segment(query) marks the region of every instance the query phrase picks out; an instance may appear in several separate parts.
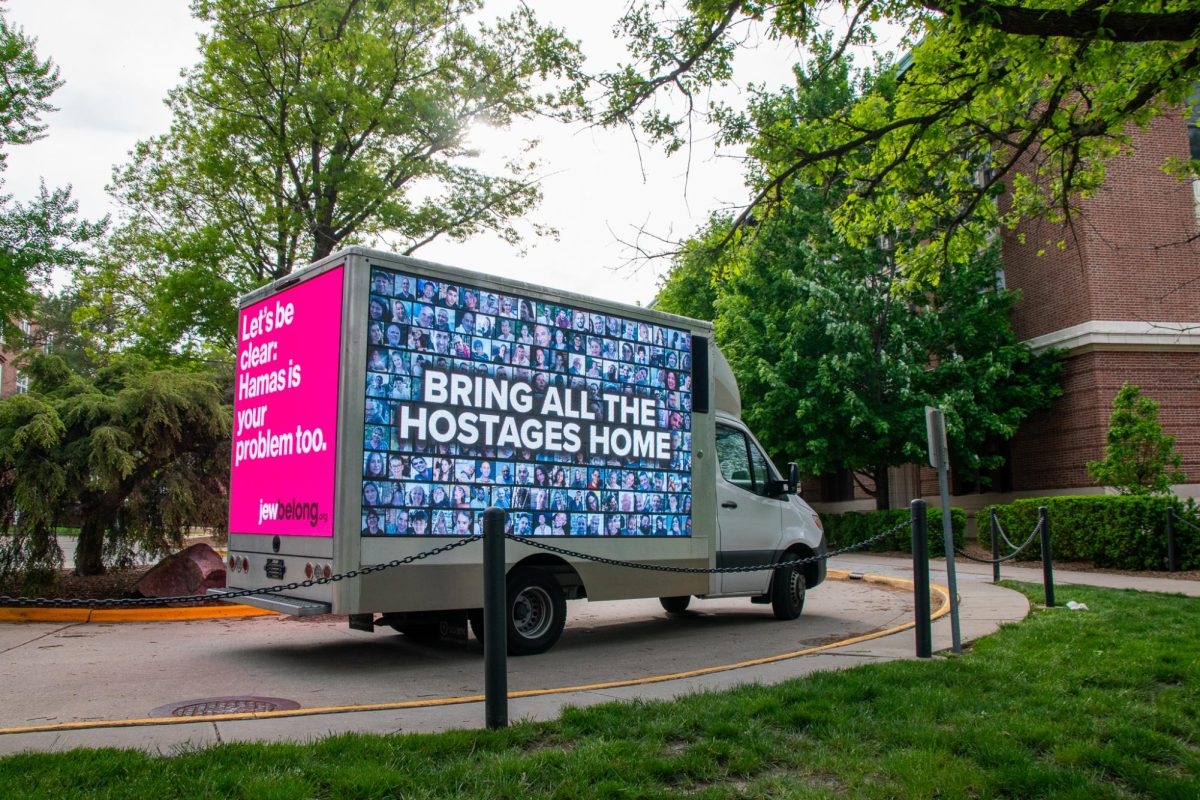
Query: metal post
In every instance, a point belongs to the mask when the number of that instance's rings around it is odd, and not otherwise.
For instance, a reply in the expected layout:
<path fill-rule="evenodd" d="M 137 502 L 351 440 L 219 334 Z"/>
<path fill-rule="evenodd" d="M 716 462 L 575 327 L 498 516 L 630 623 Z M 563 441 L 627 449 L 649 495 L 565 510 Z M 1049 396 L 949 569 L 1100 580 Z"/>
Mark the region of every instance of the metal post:
<path fill-rule="evenodd" d="M 1169 572 L 1178 572 L 1176 542 L 1174 520 L 1174 507 L 1168 506 L 1166 513 L 1167 558 Z"/>
<path fill-rule="evenodd" d="M 1043 506 L 1038 509 L 1041 538 L 1045 600 L 1046 608 L 1055 607 L 1052 559 L 1050 537 L 1050 526 L 1047 508 Z"/>
<path fill-rule="evenodd" d="M 485 716 L 487 729 L 507 728 L 508 720 L 507 693 L 507 623 L 504 525 L 506 512 L 501 508 L 490 507 L 483 512 L 484 580 Z"/>
<path fill-rule="evenodd" d="M 932 652 L 929 565 L 928 555 L 926 505 L 924 501 L 918 499 L 911 502 L 912 544 L 914 575 L 914 602 L 916 653 L 917 658 L 931 658 Z"/>
<path fill-rule="evenodd" d="M 991 546 L 993 577 L 993 581 L 997 583 L 1000 579 L 999 546 L 998 536 L 999 530 L 998 511 L 994 506 L 990 511 Z"/>
<path fill-rule="evenodd" d="M 938 470 L 941 505 L 943 536 L 947 575 L 947 583 L 950 596 L 952 651 L 956 654 L 962 654 L 961 634 L 957 585 L 951 509 L 949 503 L 948 481 L 947 470 L 943 468 Z"/>

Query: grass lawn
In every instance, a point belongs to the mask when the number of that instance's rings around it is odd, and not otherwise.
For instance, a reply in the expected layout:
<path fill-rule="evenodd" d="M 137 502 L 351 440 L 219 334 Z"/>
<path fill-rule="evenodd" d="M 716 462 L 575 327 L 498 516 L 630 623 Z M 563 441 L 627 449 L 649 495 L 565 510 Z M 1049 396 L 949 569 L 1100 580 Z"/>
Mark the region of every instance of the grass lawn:
<path fill-rule="evenodd" d="M 1085 602 L 1091 611 L 1036 610 L 1030 618 L 978 643 L 963 657 L 864 666 L 773 686 L 694 696 L 675 702 L 620 704 L 568 711 L 557 722 L 517 725 L 505 731 L 396 736 L 340 735 L 311 745 L 226 745 L 166 758 L 115 750 L 17 756 L 0 760 L 0 796 L 16 798 L 336 798 L 659 798 L 683 796 L 706 798 L 913 797 L 1200 798 L 1200 601 L 1190 598 L 1060 586 L 1059 599 Z M 1042 588 L 1013 584 L 1038 602 Z"/>

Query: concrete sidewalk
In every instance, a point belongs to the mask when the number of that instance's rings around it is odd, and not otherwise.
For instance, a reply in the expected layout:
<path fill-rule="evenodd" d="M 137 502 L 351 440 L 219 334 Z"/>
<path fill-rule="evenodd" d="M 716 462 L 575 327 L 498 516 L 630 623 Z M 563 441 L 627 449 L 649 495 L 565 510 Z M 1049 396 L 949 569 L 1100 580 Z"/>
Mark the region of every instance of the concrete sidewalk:
<path fill-rule="evenodd" d="M 1054 586 L 1085 585 L 1106 588 L 1181 594 L 1200 598 L 1200 581 L 1180 578 L 1154 577 L 1108 573 L 1072 571 L 1055 569 L 1053 573 Z M 844 555 L 830 561 L 830 565 L 849 570 L 912 578 L 912 559 L 867 553 Z M 956 555 L 955 563 L 960 595 L 966 585 L 982 582 L 991 584 L 993 566 L 970 561 Z M 1013 566 L 1009 563 L 1001 564 L 1001 579 L 1041 584 L 1043 580 L 1042 568 L 1039 562 L 1031 566 Z M 934 582 L 946 584 L 945 558 L 931 559 L 931 577 Z M 1065 602 L 1068 598 L 1064 595 L 1059 602 Z"/>
<path fill-rule="evenodd" d="M 257 741 L 308 740 L 348 731 L 373 733 L 424 732 L 483 727 L 484 711 L 482 702 L 386 710 L 362 710 L 306 716 L 214 721 L 201 719 L 182 724 L 51 730 L 0 735 L 0 755 L 27 750 L 54 751 L 82 747 L 129 747 L 167 754 L 186 748 L 233 741 Z M 747 683 L 775 683 L 814 672 L 915 657 L 915 637 L 911 628 L 874 639 L 860 641 L 793 658 L 690 677 L 620 686 L 599 686 L 509 699 L 509 714 L 512 720 L 554 720 L 567 705 L 579 707 L 626 699 L 666 699 L 702 691 L 720 690 Z M 990 581 L 971 578 L 959 580 L 963 637 L 968 642 L 995 631 L 1003 623 L 1021 620 L 1029 611 L 1024 595 L 991 585 Z M 912 565 L 901 560 L 867 557 L 835 559 L 831 567 L 910 579 Z M 949 616 L 944 616 L 932 625 L 936 651 L 950 648 Z M 855 588 L 872 604 L 871 593 L 879 590 L 867 581 L 838 582 Z M 741 663 L 738 655 L 733 653 L 726 663 Z M 944 578 L 934 572 L 934 582 L 944 584 Z M 687 670 L 688 664 L 678 664 L 677 671 Z"/>

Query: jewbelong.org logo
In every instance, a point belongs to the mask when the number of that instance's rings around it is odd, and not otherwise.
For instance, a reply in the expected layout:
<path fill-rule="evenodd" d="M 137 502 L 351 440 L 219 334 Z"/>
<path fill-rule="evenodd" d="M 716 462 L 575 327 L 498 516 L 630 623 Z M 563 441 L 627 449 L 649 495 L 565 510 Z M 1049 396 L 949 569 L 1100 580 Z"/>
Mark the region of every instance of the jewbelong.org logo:
<path fill-rule="evenodd" d="M 286 501 L 280 499 L 270 502 L 260 498 L 258 505 L 258 523 L 260 527 L 266 522 L 283 521 L 303 521 L 308 523 L 310 527 L 315 527 L 320 523 L 328 520 L 328 513 L 321 511 L 319 502 L 304 501 L 293 498 Z"/>

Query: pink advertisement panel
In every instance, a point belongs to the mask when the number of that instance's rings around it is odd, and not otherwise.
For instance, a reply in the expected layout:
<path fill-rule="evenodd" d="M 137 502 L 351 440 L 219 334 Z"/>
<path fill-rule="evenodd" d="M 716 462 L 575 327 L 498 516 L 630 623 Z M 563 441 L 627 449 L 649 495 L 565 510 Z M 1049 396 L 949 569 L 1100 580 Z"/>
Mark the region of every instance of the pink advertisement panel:
<path fill-rule="evenodd" d="M 333 532 L 338 389 L 343 273 L 341 266 L 240 311 L 230 504 L 230 531 L 236 533 L 329 537 Z"/>

